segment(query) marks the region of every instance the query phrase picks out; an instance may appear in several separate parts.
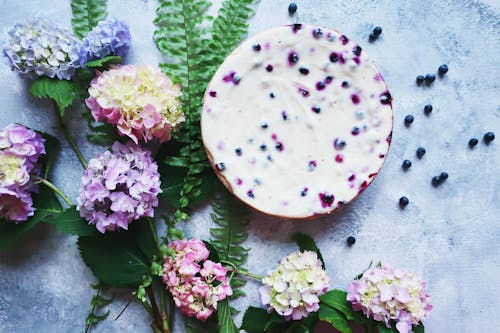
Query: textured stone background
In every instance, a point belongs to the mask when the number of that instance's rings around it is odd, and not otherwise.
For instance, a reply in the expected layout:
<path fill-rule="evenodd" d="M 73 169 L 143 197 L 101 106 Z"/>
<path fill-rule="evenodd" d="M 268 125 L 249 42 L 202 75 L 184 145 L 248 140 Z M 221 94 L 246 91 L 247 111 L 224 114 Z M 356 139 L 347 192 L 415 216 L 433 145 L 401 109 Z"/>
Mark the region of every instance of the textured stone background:
<path fill-rule="evenodd" d="M 288 239 L 295 230 L 307 233 L 316 238 L 327 262 L 328 272 L 335 288 L 345 288 L 352 277 L 366 268 L 371 260 L 389 262 L 416 272 L 428 280 L 435 308 L 426 325 L 428 332 L 498 332 L 497 310 L 500 305 L 500 268 L 499 139 L 488 146 L 481 143 L 472 151 L 467 147 L 467 140 L 491 130 L 500 135 L 499 55 L 500 51 L 500 1 L 443 0 L 357 1 L 299 0 L 299 20 L 327 27 L 334 27 L 360 43 L 378 64 L 394 96 L 395 121 L 393 142 L 386 164 L 374 183 L 359 199 L 334 216 L 315 221 L 303 222 L 280 221 L 257 214 L 253 215 L 248 244 L 252 249 L 248 263 L 251 270 L 262 274 L 276 265 L 278 259 L 296 249 Z M 95 279 L 79 258 L 74 237 L 67 237 L 44 225 L 21 239 L 16 246 L 0 255 L 0 332 L 81 332 L 91 296 L 89 285 Z M 2 64 L 0 70 L 0 128 L 15 121 L 59 136 L 50 104 L 29 98 L 25 83 Z M 126 62 L 156 64 L 162 59 L 151 38 L 157 0 L 109 0 L 109 13 L 130 23 L 134 43 Z M 51 17 L 70 26 L 70 2 L 66 0 L 40 1 L 13 1 L 1 0 L 0 28 L 4 29 L 18 21 L 35 15 Z M 287 13 L 288 0 L 261 0 L 250 23 L 250 33 L 292 22 Z M 77 196 L 81 167 L 63 140 L 63 151 L 54 173 L 55 182 L 73 198 Z M 98 327 L 95 332 L 150 332 L 146 316 L 138 305 L 132 304 L 119 320 L 109 319 Z M 79 108 L 69 111 L 67 118 L 88 159 L 102 150 L 85 142 L 86 125 L 81 121 Z M 201 207 L 185 228 L 189 236 L 206 238 L 211 224 L 207 207 Z M 451 69 L 445 79 L 438 79 L 432 88 L 416 88 L 414 81 L 415 75 L 435 71 L 441 63 L 447 63 Z M 246 288 L 249 297 L 235 304 L 242 310 L 249 304 L 259 305 L 257 284 L 250 282 Z M 432 188 L 430 178 L 446 170 L 451 176 L 440 188 Z M 366 42 L 373 25 L 381 25 L 385 31 L 374 45 Z M 117 315 L 128 299 L 119 297 L 111 307 L 111 319 Z M 399 166 L 405 157 L 414 160 L 414 166 L 405 174 Z M 402 212 L 396 202 L 402 194 L 409 197 L 410 205 Z M 414 159 L 415 148 L 422 145 L 428 152 L 420 162 Z M 402 125 L 405 114 L 413 114 L 416 122 L 408 129 Z M 424 104 L 433 103 L 435 111 L 428 118 L 421 112 Z M 357 237 L 357 243 L 350 249 L 344 243 L 349 235 Z M 179 323 L 177 332 L 184 332 Z"/>

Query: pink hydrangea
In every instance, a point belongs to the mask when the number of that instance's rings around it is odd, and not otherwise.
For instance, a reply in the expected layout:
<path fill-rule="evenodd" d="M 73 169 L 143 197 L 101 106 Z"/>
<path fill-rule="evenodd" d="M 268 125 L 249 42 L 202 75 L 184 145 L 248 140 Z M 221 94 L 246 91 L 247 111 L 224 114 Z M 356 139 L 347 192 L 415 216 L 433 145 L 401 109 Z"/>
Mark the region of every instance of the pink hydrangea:
<path fill-rule="evenodd" d="M 97 76 L 91 83 L 89 90 L 90 97 L 85 102 L 90 109 L 95 120 L 100 121 L 104 120 L 116 126 L 120 134 L 128 136 L 136 143 L 141 140 L 146 142 L 155 139 L 162 143 L 170 140 L 172 130 L 178 127 L 185 120 L 179 99 L 181 95 L 180 87 L 174 84 L 159 68 L 146 65 L 127 65 L 123 66 L 117 65 Z"/>
<path fill-rule="evenodd" d="M 119 229 L 128 229 L 128 224 L 143 217 L 153 217 L 155 208 L 158 204 L 158 195 L 161 191 L 160 186 L 160 179 L 157 165 L 153 160 L 150 152 L 131 142 L 124 144 L 114 142 L 112 149 L 91 160 L 82 178 L 82 185 L 77 207 L 81 216 L 91 223 L 96 225 L 97 229 L 102 233 Z"/>
<path fill-rule="evenodd" d="M 407 333 L 411 331 L 413 325 L 418 325 L 420 321 L 428 317 L 432 307 L 430 295 L 426 292 L 426 282 L 421 280 L 416 276 L 403 270 L 396 269 L 389 265 L 370 267 L 360 279 L 355 280 L 349 285 L 347 300 L 351 302 L 354 310 L 361 311 L 368 317 L 373 317 L 374 320 L 384 322 L 389 328 L 392 320 L 396 323 L 396 329 L 401 333 Z"/>
<path fill-rule="evenodd" d="M 326 274 L 321 262 L 318 258 L 316 252 L 310 251 L 301 252 L 297 251 L 282 259 L 278 268 L 262 280 L 263 286 L 259 289 L 262 303 L 267 307 L 269 313 L 275 311 L 287 320 L 300 320 L 306 317 L 311 313 L 319 310 L 319 296 L 325 293 L 330 285 L 330 281 Z"/>
<path fill-rule="evenodd" d="M 209 252 L 204 243 L 196 238 L 190 240 L 177 240 L 170 243 L 169 247 L 173 249 L 175 253 L 174 257 L 167 257 L 164 262 L 163 280 L 173 297 L 176 306 L 180 308 L 181 312 L 190 317 L 195 317 L 202 321 L 206 321 L 217 308 L 217 303 L 233 294 L 227 276 L 227 269 L 219 263 L 208 260 Z"/>
<path fill-rule="evenodd" d="M 31 193 L 37 189 L 31 181 L 31 175 L 38 173 L 37 163 L 41 155 L 45 154 L 44 141 L 41 135 L 21 125 L 13 124 L 9 124 L 4 130 L 0 131 L 0 219 L 4 218 L 10 221 L 18 222 L 25 221 L 34 214 L 34 210 Z"/>

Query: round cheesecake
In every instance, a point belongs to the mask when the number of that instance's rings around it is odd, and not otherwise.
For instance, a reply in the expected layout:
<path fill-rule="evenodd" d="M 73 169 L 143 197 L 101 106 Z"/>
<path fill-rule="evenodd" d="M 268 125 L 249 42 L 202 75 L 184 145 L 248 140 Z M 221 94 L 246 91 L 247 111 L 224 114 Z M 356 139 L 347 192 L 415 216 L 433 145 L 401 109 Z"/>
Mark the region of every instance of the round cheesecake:
<path fill-rule="evenodd" d="M 374 63 L 360 46 L 339 32 L 313 26 L 297 24 L 270 29 L 247 39 L 225 60 L 208 85 L 204 98 L 201 121 L 202 136 L 206 151 L 217 175 L 231 192 L 247 204 L 264 213 L 285 218 L 308 218 L 327 214 L 351 201 L 373 181 L 384 161 L 390 145 L 393 121 L 391 97 L 386 84 Z"/>

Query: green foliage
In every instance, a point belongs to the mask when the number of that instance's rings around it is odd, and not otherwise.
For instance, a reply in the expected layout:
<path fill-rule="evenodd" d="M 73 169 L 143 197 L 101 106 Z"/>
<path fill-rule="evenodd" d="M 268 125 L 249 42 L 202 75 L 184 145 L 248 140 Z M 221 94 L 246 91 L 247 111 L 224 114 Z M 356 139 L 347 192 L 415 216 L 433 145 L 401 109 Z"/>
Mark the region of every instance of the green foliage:
<path fill-rule="evenodd" d="M 78 84 L 74 82 L 66 80 L 60 80 L 46 77 L 42 77 L 34 80 L 29 90 L 32 96 L 39 98 L 47 98 L 53 100 L 57 106 L 60 117 L 64 116 L 65 109 L 72 104 L 75 99 L 81 96 L 81 90 Z"/>
<path fill-rule="evenodd" d="M 96 122 L 93 117 L 90 111 L 86 110 L 83 114 L 83 116 L 87 121 L 90 131 L 90 132 L 87 136 L 87 140 L 92 143 L 97 145 L 104 146 L 110 146 L 116 141 L 124 142 L 128 139 L 119 135 L 115 126 L 104 122 Z"/>
<path fill-rule="evenodd" d="M 321 321 L 325 321 L 329 323 L 339 331 L 345 333 L 352 333 L 352 330 L 347 319 L 346 318 L 343 313 L 331 307 L 327 306 L 321 306 L 319 312 L 319 318 Z"/>
<path fill-rule="evenodd" d="M 312 251 L 317 253 L 317 258 L 321 261 L 323 269 L 325 268 L 325 263 L 321 253 L 314 240 L 314 239 L 307 235 L 301 233 L 297 233 L 292 236 L 292 238 L 297 244 L 298 245 L 301 252 L 308 251 Z"/>
<path fill-rule="evenodd" d="M 42 172 L 43 178 L 48 179 L 49 174 L 58 156 L 60 149 L 60 143 L 58 139 L 51 135 L 41 132 L 37 132 L 42 136 L 45 141 L 44 143 L 46 154 L 41 156 L 40 162 L 43 167 Z"/>
<path fill-rule="evenodd" d="M 91 68 L 109 68 L 110 65 L 115 64 L 120 64 L 122 61 L 122 57 L 118 56 L 106 56 L 106 57 L 99 59 L 87 62 L 84 67 Z"/>
<path fill-rule="evenodd" d="M 200 176 L 210 167 L 201 141 L 200 116 L 203 96 L 207 85 L 218 67 L 226 56 L 241 40 L 246 34 L 248 17 L 252 12 L 249 8 L 250 0 L 225 0 L 211 29 L 207 28 L 211 18 L 205 14 L 211 3 L 204 0 L 161 0 L 154 23 L 157 27 L 154 36 L 157 46 L 171 61 L 159 65 L 174 82 L 181 84 L 183 96 L 182 100 L 186 121 L 182 128 L 174 134 L 174 142 L 178 147 L 176 153 L 165 158 L 163 162 L 170 166 L 185 168 L 186 172 L 179 192 L 178 211 L 175 215 L 177 220 L 188 219 L 186 211 L 203 192 L 201 188 L 203 183 Z M 212 39 L 207 38 L 211 35 Z"/>
<path fill-rule="evenodd" d="M 275 312 L 269 314 L 265 309 L 253 307 L 249 307 L 246 311 L 243 317 L 241 329 L 248 333 L 261 333 L 265 332 L 280 333 L 286 332 L 287 333 L 312 333 L 314 330 L 319 320 L 318 313 L 310 313 L 309 316 L 299 321 L 286 320 Z"/>
<path fill-rule="evenodd" d="M 185 329 L 186 333 L 219 333 L 219 327 L 217 322 L 217 318 L 215 316 L 211 316 L 206 322 L 202 322 L 196 319 L 189 318 L 185 318 Z"/>
<path fill-rule="evenodd" d="M 78 241 L 78 245 L 81 256 L 86 264 L 98 279 L 107 285 L 114 287 L 137 287 L 142 283 L 145 277 L 151 274 L 150 269 L 153 254 L 156 248 L 150 236 L 148 228 L 145 221 L 137 221 L 129 226 L 129 231 L 109 233 L 103 235 L 80 237 Z"/>
<path fill-rule="evenodd" d="M 60 212 L 47 217 L 44 221 L 45 222 L 55 225 L 58 230 L 66 234 L 80 236 L 86 236 L 97 235 L 96 227 L 87 223 L 83 218 L 81 218 L 79 213 L 76 209 L 76 206 L 72 206 Z"/>
<path fill-rule="evenodd" d="M 326 305 L 335 309 L 339 311 L 344 314 L 344 315 L 348 320 L 352 320 L 355 316 L 352 307 L 351 303 L 347 301 L 347 292 L 335 289 L 330 291 L 323 295 L 319 297 L 322 305 Z"/>
<path fill-rule="evenodd" d="M 218 308 L 217 312 L 219 328 L 219 333 L 238 333 L 239 331 L 234 323 L 232 316 L 232 311 L 227 298 L 225 300 L 218 302 Z"/>
<path fill-rule="evenodd" d="M 379 322 L 376 326 L 378 330 L 379 333 L 398 333 L 398 332 L 395 328 L 391 326 L 390 328 L 386 327 L 387 326 L 383 323 L 381 323 Z"/>
<path fill-rule="evenodd" d="M 251 306 L 246 310 L 242 320 L 242 324 L 241 329 L 248 333 L 260 333 L 264 332 L 271 315 L 265 309 L 261 308 L 253 307 Z"/>
<path fill-rule="evenodd" d="M 413 332 L 416 333 L 425 333 L 425 328 L 423 323 L 421 321 L 420 324 L 417 326 L 413 328 Z"/>
<path fill-rule="evenodd" d="M 72 21 L 73 31 L 76 36 L 81 39 L 87 35 L 98 23 L 100 21 L 105 19 L 107 15 L 106 0 L 71 0 L 72 17 Z"/>
<path fill-rule="evenodd" d="M 92 297 L 90 305 L 90 309 L 86 319 L 86 324 L 85 333 L 89 332 L 92 327 L 105 320 L 109 315 L 110 311 L 102 312 L 104 307 L 112 303 L 114 297 L 108 298 L 101 295 L 102 290 L 104 286 L 98 285 L 90 285 L 95 291 L 96 289 L 96 294 Z"/>

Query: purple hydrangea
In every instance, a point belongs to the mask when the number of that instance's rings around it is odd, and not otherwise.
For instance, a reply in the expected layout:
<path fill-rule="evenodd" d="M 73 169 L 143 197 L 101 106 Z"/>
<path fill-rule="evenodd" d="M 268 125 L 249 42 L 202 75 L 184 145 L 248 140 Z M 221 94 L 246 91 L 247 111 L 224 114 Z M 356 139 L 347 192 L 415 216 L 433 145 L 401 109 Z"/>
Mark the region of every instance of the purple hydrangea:
<path fill-rule="evenodd" d="M 35 78 L 39 76 L 45 76 L 54 78 L 70 80 L 79 66 L 76 48 L 78 41 L 69 30 L 47 20 L 39 18 L 36 18 L 24 23 L 19 23 L 8 30 L 8 37 L 3 46 L 3 54 L 7 60 L 11 68 L 24 77 Z"/>
<path fill-rule="evenodd" d="M 36 186 L 31 182 L 31 175 L 40 173 L 37 165 L 40 155 L 45 154 L 44 141 L 40 135 L 33 131 L 21 125 L 13 124 L 9 124 L 4 130 L 0 131 L 0 219 L 6 219 L 9 221 L 19 222 L 24 221 L 34 214 L 33 202 L 30 193 L 36 190 Z"/>
<path fill-rule="evenodd" d="M 85 171 L 82 180 L 82 187 L 78 201 L 78 209 L 81 216 L 91 223 L 96 225 L 97 229 L 102 233 L 119 229 L 128 229 L 128 224 L 143 217 L 153 217 L 155 208 L 158 204 L 157 195 L 161 192 L 160 181 L 157 164 L 153 160 L 150 152 L 131 142 L 124 144 L 115 141 L 111 151 L 107 151 L 90 161 L 88 167 Z"/>
<path fill-rule="evenodd" d="M 124 57 L 127 53 L 130 46 L 131 36 L 128 25 L 125 23 L 112 18 L 101 22 L 86 36 L 78 46 L 79 62 L 82 66 L 90 61 L 100 59 L 110 55 L 114 55 Z"/>

